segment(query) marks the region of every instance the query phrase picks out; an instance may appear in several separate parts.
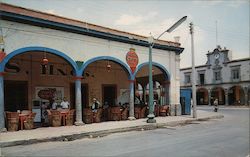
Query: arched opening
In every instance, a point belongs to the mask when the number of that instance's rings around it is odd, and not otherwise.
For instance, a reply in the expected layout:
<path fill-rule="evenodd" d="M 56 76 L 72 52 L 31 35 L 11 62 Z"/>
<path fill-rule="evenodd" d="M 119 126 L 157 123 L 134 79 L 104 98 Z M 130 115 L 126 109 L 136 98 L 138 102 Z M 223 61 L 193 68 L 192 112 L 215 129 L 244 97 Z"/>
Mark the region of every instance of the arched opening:
<path fill-rule="evenodd" d="M 211 101 L 210 99 L 212 106 L 214 101 L 216 99 L 218 99 L 219 103 L 219 105 L 225 105 L 225 93 L 223 88 L 221 87 L 216 87 L 212 89 L 211 92 Z"/>
<path fill-rule="evenodd" d="M 201 88 L 197 89 L 197 94 L 196 92 L 197 98 L 196 96 L 197 101 L 197 105 L 208 105 L 208 98 L 209 100 L 208 95 L 208 90 L 205 88 Z"/>
<path fill-rule="evenodd" d="M 228 91 L 228 101 L 229 105 L 244 105 L 245 103 L 245 96 L 243 88 L 240 86 L 239 85 L 231 87 Z"/>
<path fill-rule="evenodd" d="M 10 111 L 15 112 L 25 110 L 30 110 L 36 113 L 34 121 L 40 124 L 48 125 L 48 118 L 45 114 L 47 115 L 46 110 L 52 108 L 52 104 L 55 103 L 57 107 L 61 107 L 61 103 L 64 97 L 70 102 L 69 109 L 74 109 L 76 104 L 71 103 L 71 99 L 70 84 L 74 83 L 74 75 L 76 71 L 76 65 L 73 60 L 63 53 L 56 50 L 47 48 L 39 47 L 29 47 L 16 50 L 5 57 L 4 61 L 2 62 L 4 69 L 5 74 L 4 79 L 4 97 L 5 111 Z"/>
<path fill-rule="evenodd" d="M 121 113 L 126 107 L 126 114 L 124 119 L 128 118 L 129 95 L 130 91 L 129 88 L 129 84 L 130 72 L 128 67 L 124 66 L 125 64 L 119 60 L 111 57 L 98 57 L 86 62 L 83 66 L 83 74 L 82 84 L 86 84 L 89 90 L 82 94 L 88 95 L 87 100 L 88 103 L 82 104 L 83 112 L 83 121 L 86 123 L 90 123 L 103 121 L 114 120 L 121 120 L 121 115 L 120 113 L 118 117 L 118 112 Z M 93 99 L 97 99 L 97 106 L 94 106 Z"/>
<path fill-rule="evenodd" d="M 165 68 L 160 65 L 156 63 L 153 63 L 152 73 L 153 77 L 153 100 L 155 107 L 155 115 L 159 117 L 159 110 L 160 106 L 165 106 L 169 105 L 169 76 Z M 135 118 L 145 118 L 147 114 L 148 105 L 149 101 L 149 82 L 148 65 L 149 64 L 146 63 L 139 65 L 137 70 L 134 75 L 135 77 L 136 83 L 140 84 L 142 87 L 141 91 L 143 96 L 139 104 L 135 102 Z"/>

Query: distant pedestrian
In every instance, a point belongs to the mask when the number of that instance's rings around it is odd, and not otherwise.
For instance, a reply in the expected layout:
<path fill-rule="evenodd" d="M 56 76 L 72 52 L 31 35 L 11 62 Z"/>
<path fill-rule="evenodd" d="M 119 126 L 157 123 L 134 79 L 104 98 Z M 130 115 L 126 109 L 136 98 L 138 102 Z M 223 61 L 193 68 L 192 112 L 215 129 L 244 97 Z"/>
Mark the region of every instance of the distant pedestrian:
<path fill-rule="evenodd" d="M 216 98 L 213 103 L 214 103 L 214 112 L 217 112 L 218 110 L 218 99 Z"/>
<path fill-rule="evenodd" d="M 193 108 L 193 101 L 192 98 L 190 104 L 191 102 L 191 108 Z"/>

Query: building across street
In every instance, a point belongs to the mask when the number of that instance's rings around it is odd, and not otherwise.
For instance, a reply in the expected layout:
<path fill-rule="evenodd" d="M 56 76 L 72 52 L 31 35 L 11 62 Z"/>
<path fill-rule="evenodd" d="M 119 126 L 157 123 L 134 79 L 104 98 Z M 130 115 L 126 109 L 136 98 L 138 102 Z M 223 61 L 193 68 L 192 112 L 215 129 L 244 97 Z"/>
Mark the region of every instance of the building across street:
<path fill-rule="evenodd" d="M 206 64 L 199 66 L 195 67 L 196 84 L 197 92 L 196 90 L 197 105 L 212 105 L 214 100 L 218 99 L 220 105 L 250 105 L 250 58 L 245 58 L 234 60 L 232 60 L 232 54 L 233 52 L 226 48 L 222 48 L 221 46 L 217 46 L 212 52 L 207 52 L 207 60 Z M 191 89 L 191 73 L 192 69 L 191 68 L 186 68 L 180 69 L 181 89 Z"/>

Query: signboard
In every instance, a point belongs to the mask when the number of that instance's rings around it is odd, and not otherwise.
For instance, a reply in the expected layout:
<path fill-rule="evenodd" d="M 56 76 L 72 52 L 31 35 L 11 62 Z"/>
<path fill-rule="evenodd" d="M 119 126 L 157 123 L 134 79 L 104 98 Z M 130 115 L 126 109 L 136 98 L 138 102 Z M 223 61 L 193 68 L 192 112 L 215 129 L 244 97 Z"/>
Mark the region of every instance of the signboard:
<path fill-rule="evenodd" d="M 49 100 L 49 101 L 54 99 L 55 100 L 62 100 L 64 96 L 64 87 L 36 87 L 35 90 L 36 92 L 35 99 L 40 99 Z"/>
<path fill-rule="evenodd" d="M 130 51 L 129 51 L 126 56 L 126 60 L 132 71 L 134 73 L 135 70 L 138 64 L 139 60 L 137 55 L 135 51 L 135 49 L 131 48 L 130 47 Z"/>

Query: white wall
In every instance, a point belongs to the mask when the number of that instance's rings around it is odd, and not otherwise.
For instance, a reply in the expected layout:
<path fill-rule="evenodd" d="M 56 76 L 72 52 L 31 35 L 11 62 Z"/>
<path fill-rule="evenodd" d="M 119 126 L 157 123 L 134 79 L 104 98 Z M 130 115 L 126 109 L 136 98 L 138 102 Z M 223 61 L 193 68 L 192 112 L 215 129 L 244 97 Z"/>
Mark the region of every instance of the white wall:
<path fill-rule="evenodd" d="M 62 52 L 66 54 L 76 61 L 82 61 L 86 62 L 88 60 L 98 56 L 111 56 L 117 58 L 126 63 L 126 55 L 130 48 L 134 48 L 139 58 L 139 64 L 143 63 L 148 61 L 148 48 L 140 46 L 111 41 L 77 34 L 66 32 L 45 28 L 24 24 L 2 20 L 0 20 L 0 26 L 4 29 L 2 29 L 4 37 L 5 51 L 7 54 L 21 48 L 33 46 L 38 46 L 51 48 Z M 164 66 L 168 71 L 171 76 L 171 83 L 170 87 L 171 99 L 170 97 L 171 103 L 179 103 L 179 63 L 179 55 L 172 51 L 168 51 L 153 49 L 153 61 L 158 63 Z"/>

